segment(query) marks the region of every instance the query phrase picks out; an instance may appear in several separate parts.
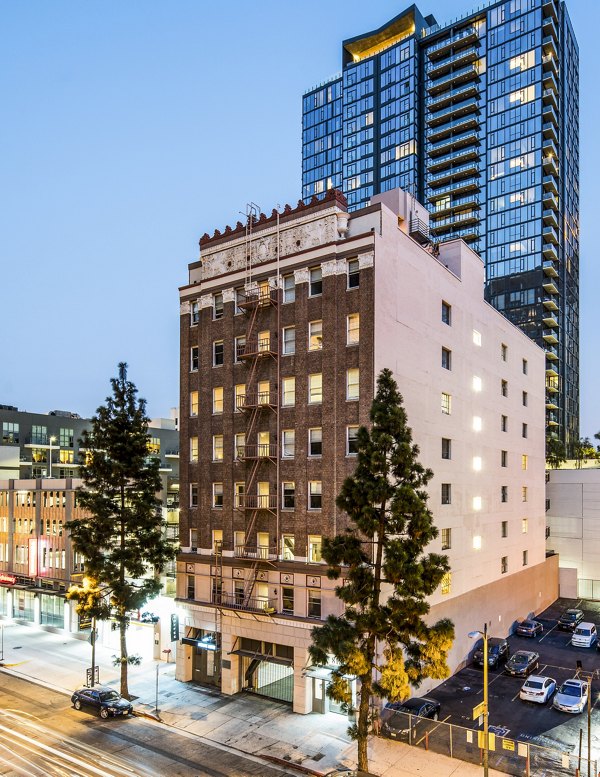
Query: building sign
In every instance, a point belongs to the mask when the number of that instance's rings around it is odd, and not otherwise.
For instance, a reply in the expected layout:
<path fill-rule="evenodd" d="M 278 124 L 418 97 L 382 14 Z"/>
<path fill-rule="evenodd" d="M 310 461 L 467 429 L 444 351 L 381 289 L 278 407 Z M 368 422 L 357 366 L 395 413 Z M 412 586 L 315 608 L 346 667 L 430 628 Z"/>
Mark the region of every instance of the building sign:
<path fill-rule="evenodd" d="M 28 575 L 35 578 L 38 573 L 38 569 L 37 538 L 29 538 L 29 546 L 28 569 Z"/>
<path fill-rule="evenodd" d="M 5 584 L 14 585 L 16 582 L 16 576 L 7 573 L 1 572 L 0 573 L 0 584 Z"/>
<path fill-rule="evenodd" d="M 170 619 L 170 632 L 171 642 L 178 641 L 179 639 L 179 618 L 176 613 L 172 613 Z"/>

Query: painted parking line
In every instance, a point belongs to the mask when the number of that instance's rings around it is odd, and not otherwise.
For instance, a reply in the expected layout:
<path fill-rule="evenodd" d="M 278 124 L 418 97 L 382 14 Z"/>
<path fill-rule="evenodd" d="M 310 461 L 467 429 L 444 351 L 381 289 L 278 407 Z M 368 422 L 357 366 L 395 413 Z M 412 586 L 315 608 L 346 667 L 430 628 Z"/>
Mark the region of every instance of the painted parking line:
<path fill-rule="evenodd" d="M 452 715 L 448 715 L 443 719 L 439 721 L 437 725 L 433 727 L 424 734 L 419 740 L 415 742 L 416 747 L 417 746 L 426 739 L 429 735 L 435 731 L 440 727 L 442 723 L 447 723 Z"/>
<path fill-rule="evenodd" d="M 557 628 L 558 624 L 557 622 L 550 630 L 544 633 L 544 636 L 541 637 L 539 641 L 540 644 L 553 630 Z"/>

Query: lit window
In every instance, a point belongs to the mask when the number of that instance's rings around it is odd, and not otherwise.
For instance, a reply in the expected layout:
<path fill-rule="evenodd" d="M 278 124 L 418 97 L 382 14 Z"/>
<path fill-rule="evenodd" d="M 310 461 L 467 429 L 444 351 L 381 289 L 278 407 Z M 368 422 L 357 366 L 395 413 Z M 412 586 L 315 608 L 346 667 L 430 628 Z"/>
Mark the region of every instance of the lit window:
<path fill-rule="evenodd" d="M 270 333 L 267 329 L 258 333 L 258 353 L 270 352 Z"/>
<path fill-rule="evenodd" d="M 452 573 L 448 572 L 443 575 L 441 582 L 441 595 L 449 595 L 451 592 L 451 574 Z"/>
<path fill-rule="evenodd" d="M 358 313 L 347 315 L 347 345 L 353 345 L 359 343 L 360 333 L 360 317 Z"/>
<path fill-rule="evenodd" d="M 213 508 L 220 509 L 223 507 L 223 482 L 215 482 L 211 485 L 213 486 L 212 495 L 212 504 Z"/>
<path fill-rule="evenodd" d="M 223 386 L 213 388 L 213 403 L 212 401 L 213 409 L 213 414 L 223 414 Z"/>
<path fill-rule="evenodd" d="M 322 294 L 322 272 L 321 267 L 310 269 L 309 297 L 317 296 Z"/>
<path fill-rule="evenodd" d="M 446 550 L 451 549 L 451 528 L 446 528 L 441 530 L 441 549 Z"/>
<path fill-rule="evenodd" d="M 357 455 L 359 451 L 358 448 L 358 434 L 359 426 L 347 426 L 347 455 Z"/>
<path fill-rule="evenodd" d="M 473 335 L 473 341 L 474 345 L 479 346 L 483 345 L 482 344 L 482 337 L 480 332 L 476 330 L 473 330 L 472 337 Z"/>
<path fill-rule="evenodd" d="M 322 481 L 309 481 L 309 503 L 308 505 L 309 509 L 321 509 L 322 505 Z"/>
<path fill-rule="evenodd" d="M 523 518 L 522 521 L 522 533 L 526 534 L 527 532 L 528 534 L 528 518 Z"/>
<path fill-rule="evenodd" d="M 478 456 L 474 457 L 473 456 L 473 461 L 472 465 L 474 471 L 481 471 L 482 467 L 482 458 Z"/>
<path fill-rule="evenodd" d="M 444 301 L 442 301 L 441 316 L 442 322 L 450 326 L 451 324 L 451 305 Z"/>
<path fill-rule="evenodd" d="M 322 374 L 319 373 L 309 375 L 309 391 L 308 402 L 311 404 L 316 404 L 321 403 L 323 398 L 322 385 Z"/>
<path fill-rule="evenodd" d="M 198 462 L 198 438 L 199 437 L 195 436 L 190 438 L 190 462 Z"/>
<path fill-rule="evenodd" d="M 528 488 L 527 486 L 523 486 L 522 489 L 522 500 L 523 502 L 527 502 L 528 500 Z"/>
<path fill-rule="evenodd" d="M 318 589 L 308 589 L 308 599 L 307 614 L 309 618 L 314 618 L 321 619 L 321 591 Z"/>
<path fill-rule="evenodd" d="M 441 483 L 441 505 L 447 505 L 451 504 L 451 484 L 447 483 Z"/>
<path fill-rule="evenodd" d="M 240 412 L 244 408 L 246 400 L 246 384 L 235 384 L 235 411 Z"/>
<path fill-rule="evenodd" d="M 482 498 L 479 496 L 475 496 L 477 497 L 473 497 L 472 503 L 473 511 L 477 511 L 481 510 L 482 506 Z"/>
<path fill-rule="evenodd" d="M 447 370 L 451 370 L 451 351 L 444 347 L 442 347 L 441 360 L 441 367 Z"/>
<path fill-rule="evenodd" d="M 223 340 L 213 341 L 213 366 L 220 366 L 224 364 L 224 345 Z"/>
<path fill-rule="evenodd" d="M 194 372 L 199 370 L 199 347 L 195 346 L 190 348 L 190 371 Z"/>
<path fill-rule="evenodd" d="M 359 400 L 359 368 L 351 368 L 347 370 L 346 383 L 346 396 L 347 400 Z"/>
<path fill-rule="evenodd" d="M 309 445 L 308 456 L 322 456 L 322 427 L 309 429 Z"/>
<path fill-rule="evenodd" d="M 321 555 L 322 545 L 322 537 L 319 535 L 309 535 L 308 541 L 309 549 L 309 562 L 316 563 L 320 562 L 322 557 Z"/>
<path fill-rule="evenodd" d="M 290 303 L 295 301 L 295 279 L 293 274 L 283 276 L 283 303 Z"/>
<path fill-rule="evenodd" d="M 477 392 L 481 392 L 482 390 L 482 380 L 481 378 L 477 376 L 473 376 L 472 385 L 473 391 Z"/>
<path fill-rule="evenodd" d="M 444 414 L 451 414 L 451 395 L 442 391 L 441 398 L 441 412 Z"/>
<path fill-rule="evenodd" d="M 347 261 L 347 288 L 350 289 L 354 288 L 358 288 L 360 283 L 360 278 L 359 263 L 358 259 L 352 259 Z"/>
<path fill-rule="evenodd" d="M 295 454 L 295 430 L 292 429 L 288 430 L 282 430 L 282 456 L 285 458 L 293 458 Z"/>
<path fill-rule="evenodd" d="M 222 293 L 216 293 L 213 297 L 213 319 L 219 319 L 223 317 L 224 310 L 223 295 Z"/>
<path fill-rule="evenodd" d="M 473 549 L 478 550 L 480 550 L 482 546 L 482 539 L 480 535 L 474 535 L 473 538 Z"/>
<path fill-rule="evenodd" d="M 482 430 L 482 421 L 481 417 L 477 416 L 474 416 L 473 419 L 472 425 L 473 431 L 474 431 L 478 432 Z"/>
<path fill-rule="evenodd" d="M 283 355 L 290 355 L 295 353 L 295 326 L 292 326 L 283 328 Z"/>
<path fill-rule="evenodd" d="M 198 391 L 190 391 L 190 417 L 194 417 L 198 415 L 198 402 L 199 404 L 198 395 Z"/>
<path fill-rule="evenodd" d="M 223 461 L 223 435 L 213 435 L 213 461 Z"/>
<path fill-rule="evenodd" d="M 283 560 L 290 561 L 294 561 L 295 541 L 294 535 L 288 534 L 284 534 L 282 538 L 282 554 Z M 292 486 L 295 484 L 287 484 Z"/>
<path fill-rule="evenodd" d="M 528 455 L 524 454 L 522 456 L 522 470 L 527 470 L 528 468 Z"/>
<path fill-rule="evenodd" d="M 270 404 L 271 400 L 270 385 L 268 380 L 264 381 L 258 381 L 257 387 L 258 391 L 256 399 L 257 399 L 257 404 L 263 406 Z"/>
<path fill-rule="evenodd" d="M 295 405 L 295 377 L 288 377 L 282 379 L 282 406 L 288 407 Z"/>
<path fill-rule="evenodd" d="M 309 345 L 308 347 L 309 351 L 318 350 L 322 349 L 323 345 L 323 329 L 322 320 L 309 322 Z"/>

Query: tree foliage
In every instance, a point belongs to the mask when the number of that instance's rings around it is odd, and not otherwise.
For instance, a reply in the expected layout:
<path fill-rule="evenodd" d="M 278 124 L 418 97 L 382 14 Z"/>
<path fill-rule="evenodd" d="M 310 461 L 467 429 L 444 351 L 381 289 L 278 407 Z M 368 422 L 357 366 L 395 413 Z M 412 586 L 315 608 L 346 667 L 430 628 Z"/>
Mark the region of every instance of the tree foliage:
<path fill-rule="evenodd" d="M 370 709 L 371 695 L 394 701 L 405 700 L 410 694 L 411 686 L 417 686 L 426 678 L 442 679 L 448 676 L 447 655 L 454 636 L 453 624 L 447 618 L 429 626 L 424 619 L 430 608 L 426 598 L 434 592 L 449 569 L 447 556 L 435 553 L 426 553 L 425 549 L 438 533 L 427 505 L 427 495 L 424 489 L 433 474 L 418 462 L 418 447 L 414 445 L 399 391 L 390 371 L 386 369 L 380 375 L 370 413 L 371 429 L 361 427 L 358 433 L 358 453 L 356 470 L 343 484 L 336 504 L 348 514 L 352 526 L 343 533 L 324 541 L 322 554 L 328 565 L 328 578 L 342 581 L 335 591 L 346 606 L 342 616 L 329 616 L 324 625 L 313 630 L 310 657 L 315 664 L 327 665 L 332 654 L 339 666 L 335 671 L 329 693 L 338 701 L 350 703 L 347 675 L 356 676 L 360 682 L 360 700 L 356 725 L 349 732 L 358 742 L 358 769 L 368 770 L 367 739 L 374 716 Z"/>
<path fill-rule="evenodd" d="M 112 393 L 91 420 L 91 429 L 84 431 L 80 443 L 86 452 L 80 471 L 83 485 L 78 492 L 78 505 L 85 514 L 67 524 L 74 549 L 84 556 L 86 575 L 94 581 L 91 593 L 89 585 L 71 589 L 71 597 L 77 601 L 80 610 L 106 617 L 107 610 L 102 598 L 108 597 L 110 610 L 120 629 L 121 694 L 128 697 L 127 667 L 138 660 L 127 653 L 126 632 L 129 620 L 128 613 L 141 608 L 148 599 L 158 594 L 160 590 L 158 575 L 175 553 L 175 547 L 165 539 L 160 500 L 157 496 L 161 489 L 160 459 L 149 454 L 148 422 L 145 400 L 137 398 L 137 388 L 127 377 L 127 365 L 121 362 L 117 378 L 111 379 Z"/>
<path fill-rule="evenodd" d="M 587 463 L 588 459 L 595 459 L 597 454 L 596 449 L 588 437 L 584 438 L 581 438 L 573 444 L 573 451 L 576 469 L 580 469 L 582 465 Z"/>
<path fill-rule="evenodd" d="M 558 469 L 562 464 L 566 462 L 566 452 L 564 443 L 556 438 L 548 438 L 546 442 L 546 462 L 549 468 L 554 469 Z"/>

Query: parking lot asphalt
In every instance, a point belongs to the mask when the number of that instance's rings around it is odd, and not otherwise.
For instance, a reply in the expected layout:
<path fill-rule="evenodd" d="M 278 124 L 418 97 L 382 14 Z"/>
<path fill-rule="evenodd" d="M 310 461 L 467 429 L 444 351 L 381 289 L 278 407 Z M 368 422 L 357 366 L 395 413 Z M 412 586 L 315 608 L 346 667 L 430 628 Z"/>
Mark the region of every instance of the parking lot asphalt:
<path fill-rule="evenodd" d="M 587 712 L 576 714 L 563 713 L 552 708 L 552 697 L 544 704 L 519 700 L 519 691 L 525 679 L 505 675 L 502 663 L 499 668 L 489 670 L 489 728 L 498 735 L 575 753 L 579 745 L 580 729 L 583 729 L 584 749 L 587 742 Z M 510 655 L 518 650 L 534 651 L 540 654 L 539 670 L 533 674 L 553 677 L 559 686 L 564 680 L 578 676 L 577 660 L 583 665 L 578 675 L 583 679 L 592 673 L 592 752 L 600 752 L 600 654 L 595 645 L 590 648 L 576 648 L 570 644 L 571 632 L 557 629 L 557 621 L 562 612 L 569 608 L 580 608 L 585 614 L 584 620 L 600 625 L 600 603 L 582 600 L 558 599 L 552 606 L 535 618 L 543 624 L 545 631 L 534 638 L 512 635 L 508 637 Z M 483 669 L 471 662 L 463 669 L 426 695 L 441 702 L 440 719 L 469 728 L 478 729 L 478 720 L 473 720 L 473 708 L 481 702 L 483 697 Z M 491 632 L 490 636 L 506 636 Z"/>

